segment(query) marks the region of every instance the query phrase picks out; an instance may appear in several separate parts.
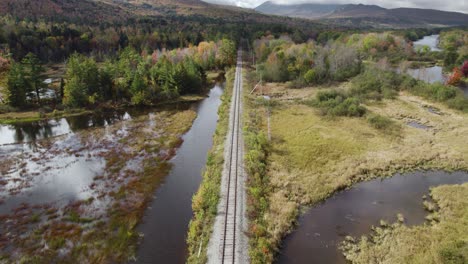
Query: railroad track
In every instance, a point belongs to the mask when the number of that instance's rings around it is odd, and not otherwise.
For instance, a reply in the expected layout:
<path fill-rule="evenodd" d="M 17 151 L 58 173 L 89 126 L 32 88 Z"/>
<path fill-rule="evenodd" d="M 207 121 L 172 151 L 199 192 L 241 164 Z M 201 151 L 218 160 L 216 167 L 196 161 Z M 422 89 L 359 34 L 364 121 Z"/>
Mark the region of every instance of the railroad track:
<path fill-rule="evenodd" d="M 222 248 L 221 259 L 221 263 L 236 263 L 236 237 L 239 230 L 237 221 L 238 215 L 238 203 L 240 202 L 238 197 L 239 187 L 239 176 L 242 172 L 241 142 L 242 132 L 240 124 L 241 104 L 242 74 L 242 63 L 241 59 L 242 53 L 239 51 L 233 90 L 233 97 L 232 101 L 233 105 L 233 116 L 231 116 L 231 125 L 232 131 L 229 139 L 229 155 L 227 179 L 227 193 L 224 197 L 225 200 L 223 202 L 225 207 L 223 233 L 220 244 Z"/>

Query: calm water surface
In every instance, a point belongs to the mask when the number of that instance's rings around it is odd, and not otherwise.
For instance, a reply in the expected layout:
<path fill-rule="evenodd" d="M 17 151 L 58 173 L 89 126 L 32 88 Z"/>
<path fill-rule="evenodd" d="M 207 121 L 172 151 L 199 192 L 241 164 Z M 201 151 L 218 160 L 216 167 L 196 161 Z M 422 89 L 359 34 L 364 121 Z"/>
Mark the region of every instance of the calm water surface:
<path fill-rule="evenodd" d="M 173 105 L 150 109 L 130 109 L 119 111 L 102 112 L 89 115 L 10 125 L 0 125 L 0 215 L 11 213 L 13 209 L 24 204 L 50 204 L 56 206 L 61 206 L 77 200 L 85 200 L 94 196 L 94 192 L 90 187 L 95 177 L 102 176 L 106 165 L 103 155 L 128 131 L 128 126 L 134 117 L 141 116 L 146 116 L 147 124 L 151 126 L 152 115 L 158 111 L 167 110 L 184 110 L 198 105 L 184 103 L 177 105 Z M 92 129 L 96 129 L 102 132 L 98 138 L 81 133 Z M 128 161 L 129 167 L 133 161 Z"/>
<path fill-rule="evenodd" d="M 414 78 L 420 80 L 424 81 L 428 83 L 437 83 L 435 82 L 445 83 L 447 78 L 447 77 L 443 72 L 443 71 L 442 67 L 438 66 L 435 66 L 431 67 L 426 67 L 415 69 L 407 69 L 407 73 Z"/>
<path fill-rule="evenodd" d="M 422 196 L 428 194 L 430 187 L 446 184 L 457 184 L 468 182 L 468 173 L 462 172 L 450 173 L 435 171 L 433 172 L 416 172 L 402 175 L 398 174 L 390 178 L 378 179 L 357 184 L 351 189 L 340 192 L 318 205 L 310 209 L 300 217 L 298 229 L 288 236 L 284 241 L 280 256 L 278 258 L 277 263 L 315 263 L 319 264 L 326 263 L 346 263 L 345 258 L 337 247 L 348 234 L 355 237 L 371 233 L 371 226 L 378 226 L 381 219 L 391 222 L 395 222 L 397 213 L 403 214 L 407 225 L 415 225 L 423 223 L 427 214 L 422 205 Z"/>
<path fill-rule="evenodd" d="M 417 49 L 424 46 L 429 46 L 432 52 L 433 51 L 440 51 L 442 50 L 438 48 L 439 39 L 439 35 L 437 34 L 434 35 L 426 36 L 421 39 L 417 41 L 413 42 L 415 49 Z"/>
<path fill-rule="evenodd" d="M 143 221 L 138 230 L 143 233 L 144 237 L 137 254 L 137 263 L 185 263 L 187 253 L 186 238 L 189 222 L 192 216 L 192 197 L 197 190 L 202 179 L 201 173 L 206 163 L 207 154 L 212 145 L 212 139 L 218 120 L 217 110 L 221 102 L 220 97 L 223 92 L 221 87 L 217 86 L 211 90 L 208 98 L 201 102 L 198 106 L 198 116 L 189 132 L 183 137 L 184 142 L 177 152 L 176 156 L 172 159 L 173 169 L 165 179 L 165 183 L 156 191 L 154 200 L 147 211 Z"/>

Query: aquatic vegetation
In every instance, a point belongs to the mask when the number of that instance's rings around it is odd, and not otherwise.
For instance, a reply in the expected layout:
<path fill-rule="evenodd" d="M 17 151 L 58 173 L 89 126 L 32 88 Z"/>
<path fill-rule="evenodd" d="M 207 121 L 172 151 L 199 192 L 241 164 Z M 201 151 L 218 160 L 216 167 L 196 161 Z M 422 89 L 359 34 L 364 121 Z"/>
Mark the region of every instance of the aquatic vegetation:
<path fill-rule="evenodd" d="M 293 228 L 300 206 L 305 205 L 313 205 L 329 197 L 334 193 L 361 181 L 416 169 L 468 170 L 468 151 L 465 146 L 467 128 L 465 124 L 467 118 L 465 114 L 451 109 L 443 102 L 428 101 L 404 91 L 393 97 L 379 96 L 379 100 L 365 101 L 365 107 L 370 114 L 365 118 L 353 118 L 336 116 L 332 118 L 323 117 L 319 109 L 307 106 L 311 100 L 321 94 L 332 95 L 349 94 L 351 85 L 341 85 L 337 87 L 304 88 L 299 91 L 288 89 L 286 85 L 267 84 L 268 90 L 264 90 L 276 102 L 271 111 L 271 138 L 267 161 L 268 197 L 268 209 L 263 218 L 266 225 L 257 231 L 264 239 L 259 249 L 264 249 L 263 256 L 274 254 L 278 250 L 281 239 Z M 404 124 L 412 120 L 417 120 L 432 129 L 414 129 Z M 266 134 L 267 127 L 265 121 L 255 126 Z M 267 111 L 259 104 L 255 111 Z M 428 107 L 439 110 L 435 113 L 428 111 Z"/>
<path fill-rule="evenodd" d="M 435 210 L 434 205 L 430 205 L 431 217 L 428 219 L 438 219 L 427 224 L 409 227 L 400 222 L 385 226 L 375 228 L 371 234 L 360 238 L 349 238 L 343 243 L 342 248 L 347 259 L 352 263 L 368 263 L 372 262 L 385 263 L 465 263 L 468 261 L 466 235 L 468 232 L 468 226 L 466 222 L 468 218 L 468 205 L 467 201 L 468 187 L 467 183 L 459 185 L 447 185 L 436 187 L 431 190 L 431 196 L 439 208 Z"/>
<path fill-rule="evenodd" d="M 103 128 L 92 128 L 73 134 L 37 141 L 37 151 L 25 151 L 20 158 L 29 162 L 5 166 L 5 171 L 10 172 L 3 179 L 9 183 L 0 188 L 0 197 L 7 200 L 16 196 L 20 197 L 36 179 L 47 178 L 51 171 L 60 172 L 67 163 L 86 162 L 101 164 L 97 168 L 97 175 L 89 179 L 87 188 L 78 195 L 69 201 L 63 201 L 56 197 L 57 202 L 30 201 L 15 207 L 12 212 L 1 216 L 5 224 L 0 227 L 0 250 L 2 257 L 10 261 L 34 261 L 43 263 L 59 260 L 65 262 L 124 262 L 133 256 L 139 236 L 135 229 L 153 195 L 154 191 L 171 168 L 169 161 L 181 143 L 180 137 L 189 129 L 197 114 L 191 110 L 183 110 L 175 111 L 167 110 L 148 115 L 144 115 Z M 87 177 L 77 174 L 72 177 Z M 56 162 L 62 158 L 62 164 Z"/>

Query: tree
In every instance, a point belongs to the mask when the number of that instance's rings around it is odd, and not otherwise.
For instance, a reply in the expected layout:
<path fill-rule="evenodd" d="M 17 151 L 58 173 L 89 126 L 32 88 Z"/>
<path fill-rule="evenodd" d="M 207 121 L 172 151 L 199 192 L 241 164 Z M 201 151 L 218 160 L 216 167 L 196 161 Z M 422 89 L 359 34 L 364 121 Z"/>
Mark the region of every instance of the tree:
<path fill-rule="evenodd" d="M 142 105 L 146 103 L 148 99 L 146 95 L 146 89 L 147 85 L 146 84 L 143 76 L 141 72 L 137 71 L 133 79 L 130 89 L 132 96 L 132 102 L 136 105 Z"/>
<path fill-rule="evenodd" d="M 464 61 L 464 62 L 461 68 L 461 72 L 463 73 L 464 77 L 468 77 L 468 60 Z"/>
<path fill-rule="evenodd" d="M 447 82 L 448 85 L 455 85 L 453 86 L 460 84 L 463 74 L 459 67 L 455 67 Z"/>
<path fill-rule="evenodd" d="M 42 90 L 45 86 L 44 82 L 45 78 L 45 70 L 38 58 L 33 53 L 28 53 L 24 59 L 22 60 L 22 64 L 25 66 L 26 80 L 28 84 L 28 90 L 27 92 L 31 91 L 31 92 L 35 93 L 37 101 L 40 106 L 41 102 L 40 95 Z"/>
<path fill-rule="evenodd" d="M 73 107 L 78 107 L 86 105 L 88 103 L 86 91 L 86 87 L 83 81 L 78 78 L 77 76 L 74 76 L 70 78 L 69 77 L 66 84 L 64 88 L 64 96 L 63 101 L 65 105 Z"/>
<path fill-rule="evenodd" d="M 223 67 L 235 64 L 236 60 L 236 47 L 234 42 L 228 39 L 222 39 L 221 44 L 219 52 L 219 63 L 221 67 Z"/>
<path fill-rule="evenodd" d="M 7 90 L 8 90 L 7 97 L 8 104 L 12 106 L 21 108 L 26 105 L 26 96 L 27 84 L 25 80 L 25 74 L 24 69 L 22 65 L 18 63 L 14 63 L 11 67 L 10 71 L 8 75 Z"/>
<path fill-rule="evenodd" d="M 447 67 L 453 66 L 455 63 L 458 57 L 458 55 L 455 49 L 454 48 L 450 48 L 449 50 L 448 48 L 445 54 L 444 61 L 444 65 Z"/>
<path fill-rule="evenodd" d="M 163 95 L 167 98 L 173 98 L 179 96 L 179 89 L 177 81 L 175 79 L 175 70 L 172 64 L 168 59 L 164 57 L 164 58 L 159 61 L 155 66 L 155 70 L 152 71 L 152 76 L 156 75 L 157 81 Z"/>
<path fill-rule="evenodd" d="M 102 96 L 102 92 L 99 83 L 99 71 L 96 63 L 93 58 L 88 58 L 82 55 L 74 54 L 69 59 L 67 63 L 66 82 L 64 89 L 64 94 L 63 103 L 68 106 L 77 107 L 84 106 L 89 103 L 90 103 L 88 99 L 93 99 L 90 101 L 94 101 Z"/>

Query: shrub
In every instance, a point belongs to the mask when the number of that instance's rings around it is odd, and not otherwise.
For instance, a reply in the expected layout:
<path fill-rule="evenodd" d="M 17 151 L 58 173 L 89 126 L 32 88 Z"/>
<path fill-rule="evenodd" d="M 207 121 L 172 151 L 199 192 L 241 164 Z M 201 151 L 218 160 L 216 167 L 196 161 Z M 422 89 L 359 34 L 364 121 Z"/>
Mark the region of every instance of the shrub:
<path fill-rule="evenodd" d="M 464 77 L 468 77 L 468 60 L 465 60 L 461 68 L 461 72 L 462 72 Z"/>
<path fill-rule="evenodd" d="M 0 114 L 8 113 L 10 112 L 14 112 L 18 111 L 18 109 L 13 107 L 9 105 L 4 104 L 0 104 Z"/>
<path fill-rule="evenodd" d="M 468 249 L 468 242 L 461 240 L 459 240 L 447 246 L 446 247 L 439 250 L 439 254 L 443 262 L 443 263 L 454 264 L 460 264 L 467 263 L 468 259 L 466 253 Z"/>
<path fill-rule="evenodd" d="M 323 115 L 337 116 L 341 116 L 358 117 L 363 116 L 366 112 L 366 108 L 360 105 L 360 99 L 353 97 L 348 97 L 344 94 L 340 93 L 336 91 L 326 91 L 324 92 L 319 92 L 316 97 L 316 99 L 311 102 L 312 106 L 318 107 Z"/>
<path fill-rule="evenodd" d="M 317 82 L 318 78 L 318 76 L 315 70 L 313 69 L 311 69 L 307 71 L 304 76 L 304 79 L 307 84 L 312 84 Z"/>
<path fill-rule="evenodd" d="M 461 69 L 457 67 L 455 67 L 452 72 L 452 73 L 449 78 L 447 82 L 448 85 L 459 85 L 464 74 L 463 73 Z"/>
<path fill-rule="evenodd" d="M 10 66 L 10 62 L 9 60 L 5 58 L 0 55 L 0 73 L 8 70 Z"/>
<path fill-rule="evenodd" d="M 370 115 L 367 119 L 369 123 L 373 127 L 377 129 L 384 130 L 388 128 L 392 125 L 393 121 L 390 119 L 386 117 L 379 115 L 373 114 L 375 115 Z"/>
<path fill-rule="evenodd" d="M 468 112 L 468 98 L 466 98 L 462 96 L 458 96 L 456 97 L 451 99 L 447 101 L 447 104 L 450 108 L 466 112 Z"/>
<path fill-rule="evenodd" d="M 408 85 L 408 81 L 405 81 L 406 78 L 401 76 L 396 73 L 390 71 L 386 71 L 375 69 L 368 69 L 363 73 L 359 75 L 352 80 L 352 85 L 350 91 L 351 95 L 364 99 L 380 100 L 384 98 L 394 98 L 397 94 L 398 91 L 402 89 L 403 84 Z"/>
<path fill-rule="evenodd" d="M 418 84 L 412 87 L 410 87 L 409 91 L 416 95 L 424 97 L 430 99 L 438 101 L 446 101 L 455 98 L 457 95 L 458 89 L 454 87 L 450 86 L 446 86 L 440 83 L 429 84 L 422 82 L 418 82 Z"/>
<path fill-rule="evenodd" d="M 376 114 L 372 114 L 367 117 L 367 119 L 368 123 L 374 128 L 382 131 L 389 134 L 396 134 L 400 131 L 401 127 L 394 121 L 391 119 L 387 117 Z"/>

